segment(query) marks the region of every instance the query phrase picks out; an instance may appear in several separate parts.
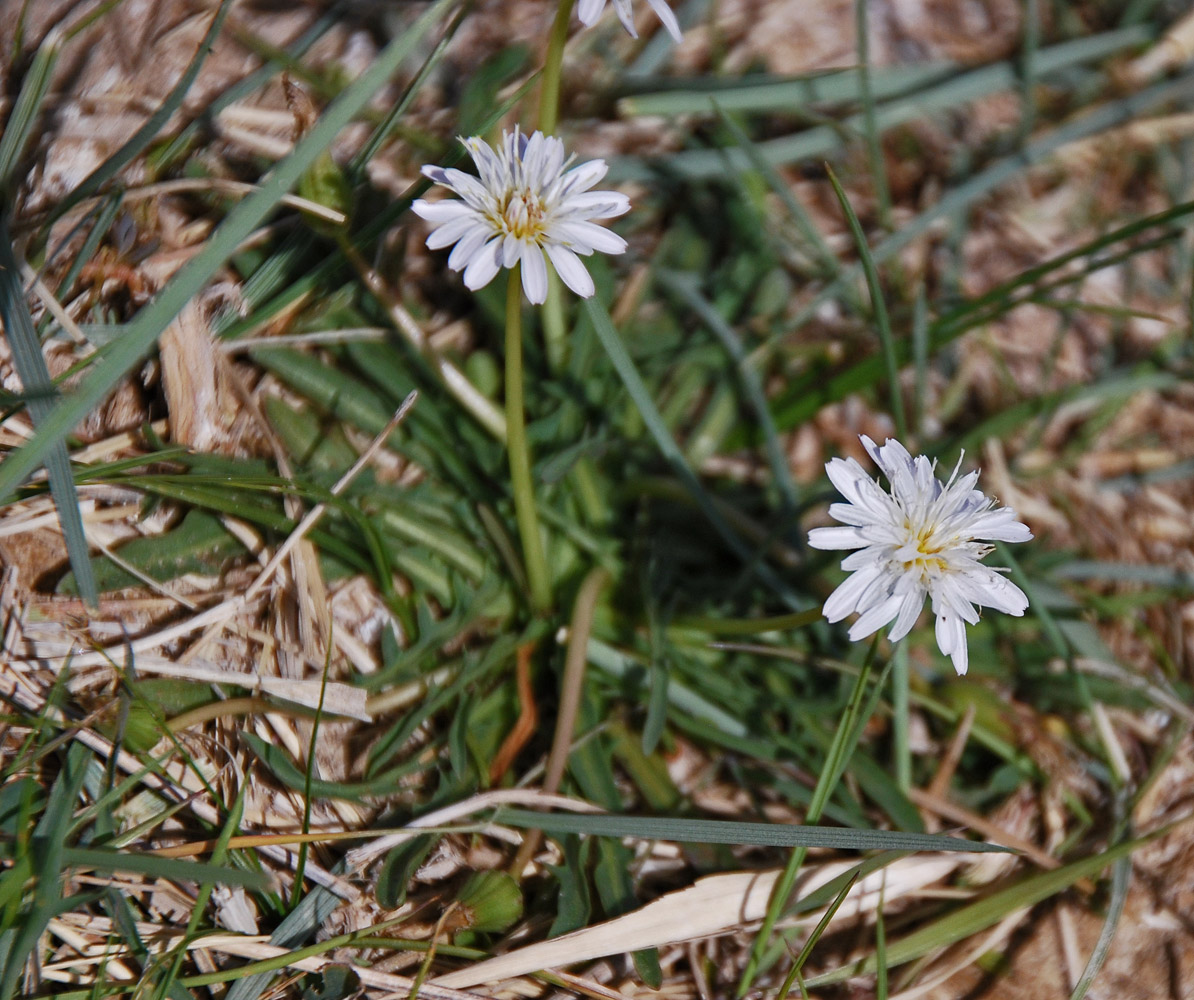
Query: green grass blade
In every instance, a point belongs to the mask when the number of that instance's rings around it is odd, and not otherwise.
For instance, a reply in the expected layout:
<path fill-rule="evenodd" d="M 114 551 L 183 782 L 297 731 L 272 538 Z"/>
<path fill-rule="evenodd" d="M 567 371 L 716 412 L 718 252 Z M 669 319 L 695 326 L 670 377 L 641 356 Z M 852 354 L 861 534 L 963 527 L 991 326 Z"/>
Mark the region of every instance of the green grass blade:
<path fill-rule="evenodd" d="M 877 268 L 861 225 L 834 171 L 826 164 L 829 178 L 855 241 L 868 288 L 889 382 L 892 412 L 898 439 L 907 440 L 907 427 L 900 383 L 897 355 L 882 287 Z"/>
<path fill-rule="evenodd" d="M 136 854 L 91 848 L 66 848 L 63 853 L 63 863 L 74 867 L 101 872 L 123 872 L 181 882 L 198 881 L 240 886 L 260 890 L 268 888 L 269 878 L 262 873 L 243 870 L 220 865 L 189 861 L 144 854 Z"/>
<path fill-rule="evenodd" d="M 805 815 L 806 821 L 815 825 L 820 820 L 854 749 L 863 726 L 873 710 L 874 698 L 866 699 L 866 689 L 878 645 L 877 637 L 872 642 L 854 685 L 845 713 L 839 720 Z M 750 955 L 739 980 L 736 996 L 743 997 L 750 988 L 776 925 L 792 893 L 799 870 L 804 861 L 808 845 L 797 844 L 773 889 L 766 913 L 752 944 Z M 876 686 L 875 697 L 881 687 L 880 683 Z M 899 849 L 893 844 L 888 849 Z"/>
<path fill-rule="evenodd" d="M 1071 993 L 1070 1000 L 1084 1000 L 1093 982 L 1104 963 L 1115 937 L 1116 930 L 1123 913 L 1131 883 L 1132 861 L 1131 857 L 1123 857 L 1116 861 L 1112 867 L 1111 890 L 1104 921 L 1097 941 L 1081 977 Z"/>
<path fill-rule="evenodd" d="M 186 150 L 203 128 L 208 127 L 223 110 L 264 87 L 280 67 L 297 64 L 299 59 L 336 24 L 340 11 L 339 5 L 334 4 L 284 52 L 264 53 L 265 65 L 225 90 L 204 108 L 198 118 L 187 125 L 153 159 L 158 163 L 170 163 Z"/>
<path fill-rule="evenodd" d="M 987 852 L 1009 853 L 1008 849 L 998 845 L 948 836 L 880 830 L 867 830 L 821 826 L 602 814 L 553 814 L 503 808 L 495 816 L 495 822 L 526 829 L 538 829 L 553 835 L 573 834 L 690 843 L 816 848 L 820 847 L 844 850 Z"/>
<path fill-rule="evenodd" d="M 0 135 L 0 201 L 9 202 L 16 171 L 25 148 L 32 135 L 35 122 L 50 84 L 52 74 L 64 41 L 61 27 L 54 27 L 49 31 L 39 47 L 23 80 L 21 89 Z"/>
<path fill-rule="evenodd" d="M 749 136 L 741 124 L 718 103 L 716 107 L 722 124 L 727 128 L 738 147 L 749 160 L 754 171 L 761 176 L 784 205 L 801 236 L 807 245 L 807 252 L 826 274 L 834 278 L 840 277 L 844 267 L 826 241 L 804 206 L 794 194 L 791 186 L 769 162 L 758 152 L 757 145 Z M 847 286 L 844 291 L 849 295 L 853 290 Z"/>
<path fill-rule="evenodd" d="M 694 81 L 699 87 L 645 93 L 623 98 L 617 103 L 621 117 L 644 115 L 669 116 L 709 113 L 715 103 L 726 111 L 746 114 L 796 111 L 811 105 L 828 105 L 849 103 L 859 100 L 858 76 L 854 70 L 844 69 L 789 78 L 765 77 L 760 81 L 751 76 L 748 82 L 715 78 L 705 78 Z M 875 99 L 885 99 L 909 93 L 938 82 L 957 71 L 957 66 L 946 61 L 921 65 L 885 67 L 872 73 Z"/>
<path fill-rule="evenodd" d="M 10 1000 L 26 964 L 27 957 L 36 949 L 47 923 L 69 903 L 61 898 L 61 870 L 67 862 L 68 848 L 65 841 L 70 825 L 70 819 L 86 776 L 88 762 L 92 759 L 89 750 L 80 743 L 73 743 L 67 751 L 62 769 L 50 790 L 46 806 L 29 843 L 33 874 L 37 881 L 29 910 L 19 922 L 0 976 L 0 1000 Z"/>
<path fill-rule="evenodd" d="M 29 398 L 28 407 L 35 426 L 41 426 L 58 395 L 46 364 L 20 280 L 20 266 L 13 251 L 6 217 L 0 214 L 0 317 L 7 335 L 16 371 Z M 98 595 L 72 471 L 65 443 L 59 438 L 45 459 L 50 488 L 78 592 L 88 607 L 97 607 Z"/>
<path fill-rule="evenodd" d="M 939 112 L 957 110 L 960 105 L 1017 87 L 1018 71 L 1009 61 L 960 74 L 936 86 L 882 104 L 876 109 L 875 126 L 879 133 Z M 819 125 L 792 135 L 759 143 L 757 148 L 766 161 L 777 166 L 835 154 L 843 145 L 843 136 L 860 135 L 866 126 L 860 113 L 829 125 Z M 1036 65 L 1039 76 L 1106 58 L 1120 51 L 1134 47 L 1153 36 L 1148 29 L 1128 28 L 1061 44 L 1039 51 Z M 728 165 L 735 170 L 751 170 L 749 160 L 737 151 L 697 149 L 671 154 L 662 161 L 666 169 L 692 179 L 710 179 L 722 176 Z M 1113 121 L 1128 120 L 1139 112 L 1128 112 L 1128 106 L 1155 99 L 1146 95 L 1161 88 L 1155 87 L 1093 112 L 1072 125 L 1090 135 L 1088 118 L 1100 121 L 1094 131 L 1109 127 L 1105 116 L 1109 114 Z M 609 178 L 617 180 L 649 180 L 653 174 L 650 163 L 626 156 L 612 163 Z M 1001 162 L 1014 174 L 1027 165 L 1018 155 Z M 1046 141 L 1071 132 L 1068 126 L 1057 130 Z M 1175 90 L 1182 93 L 1191 89 L 1188 78 Z M 1179 96 L 1170 90 L 1168 99 Z M 727 107 L 723 96 L 717 99 Z"/>
<path fill-rule="evenodd" d="M 1125 241 L 1151 228 L 1162 226 L 1194 214 L 1194 202 L 1185 202 L 1172 208 L 1134 221 L 1024 271 L 988 292 L 961 304 L 929 325 L 927 336 L 929 349 L 938 349 L 980 323 L 987 311 L 999 316 L 1009 309 L 1008 300 L 1019 289 L 1035 284 L 1075 260 L 1090 256 L 1118 242 Z M 871 356 L 828 378 L 821 374 L 797 380 L 775 403 L 775 421 L 780 430 L 787 430 L 810 418 L 827 403 L 839 400 L 850 393 L 868 387 L 878 376 L 884 364 L 882 357 Z M 937 208 L 932 208 L 898 232 L 880 242 L 871 252 L 872 260 L 878 265 L 903 248 L 910 241 L 909 232 L 920 227 L 926 216 L 938 217 Z M 906 339 L 895 344 L 899 363 L 906 362 L 911 351 Z M 858 279 L 859 271 L 852 267 L 844 273 L 842 281 Z M 1104 257 L 1084 269 L 1089 272 L 1109 263 Z M 832 285 L 815 303 L 831 298 Z M 741 441 L 731 437 L 730 446 L 741 446 Z"/>
<path fill-rule="evenodd" d="M 711 723 L 722 732 L 734 737 L 746 736 L 748 731 L 745 725 L 720 707 L 678 681 L 669 678 L 666 688 L 667 701 L 675 709 Z M 587 644 L 586 655 L 589 663 L 619 679 L 641 672 L 641 665 L 617 649 L 592 637 Z"/>
<path fill-rule="evenodd" d="M 151 349 L 163 330 L 236 251 L 237 247 L 277 205 L 340 132 L 372 99 L 379 89 L 419 45 L 424 35 L 436 25 L 456 0 L 439 0 L 384 50 L 366 71 L 353 81 L 285 158 L 263 179 L 257 190 L 235 206 L 201 251 L 184 266 L 162 293 L 141 311 L 71 395 L 53 408 L 33 438 L 22 448 L 8 455 L 0 469 L 0 497 L 6 496 L 45 459 L 52 446 L 103 400 L 120 379 Z"/>
<path fill-rule="evenodd" d="M 854 0 L 854 20 L 858 61 L 856 70 L 862 114 L 863 133 L 874 193 L 876 198 L 880 222 L 885 229 L 892 229 L 892 203 L 875 111 L 876 97 L 873 90 L 868 17 L 869 4 L 864 0 Z"/>
<path fill-rule="evenodd" d="M 270 937 L 269 943 L 276 946 L 294 949 L 313 936 L 342 901 L 328 889 L 320 886 L 308 893 L 294 910 L 284 918 Z M 273 977 L 271 970 L 240 977 L 232 985 L 225 996 L 225 1000 L 256 1000 L 264 991 Z M 344 865 L 342 861 L 333 868 L 334 874 L 344 874 Z"/>

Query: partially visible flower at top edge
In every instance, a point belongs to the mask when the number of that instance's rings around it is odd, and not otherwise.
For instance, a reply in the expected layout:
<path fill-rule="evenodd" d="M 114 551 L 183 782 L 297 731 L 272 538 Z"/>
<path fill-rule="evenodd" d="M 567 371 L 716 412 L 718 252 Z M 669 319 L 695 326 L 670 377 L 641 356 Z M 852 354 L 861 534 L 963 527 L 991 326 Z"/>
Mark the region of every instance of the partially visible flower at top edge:
<path fill-rule="evenodd" d="M 518 130 L 504 132 L 497 150 L 478 137 L 460 138 L 477 166 L 478 178 L 452 168 L 425 165 L 421 172 L 432 181 L 457 193 L 461 200 L 414 201 L 412 211 L 435 226 L 425 245 L 434 250 L 455 244 L 447 263 L 452 270 L 463 271 L 464 284 L 472 291 L 486 286 L 502 267 L 509 268 L 521 263 L 523 288 L 533 304 L 544 303 L 547 293 L 546 255 L 564 282 L 577 295 L 587 298 L 595 293 L 592 279 L 578 255 L 587 256 L 596 251 L 621 255 L 628 245 L 622 238 L 589 220 L 618 217 L 630 210 L 629 198 L 619 192 L 590 190 L 609 170 L 604 160 L 594 160 L 572 167 L 573 157 L 566 158 L 562 141 L 537 131 L 528 137 Z"/>
<path fill-rule="evenodd" d="M 681 41 L 681 30 L 675 15 L 664 0 L 648 0 L 649 5 L 659 18 L 668 32 L 677 43 Z M 577 14 L 580 21 L 587 26 L 591 26 L 601 16 L 606 4 L 606 0 L 579 0 Z M 638 37 L 634 24 L 631 0 L 613 0 L 614 8 L 622 24 L 632 37 Z"/>
<path fill-rule="evenodd" d="M 822 612 L 830 622 L 840 621 L 855 610 L 861 613 L 848 632 L 853 642 L 866 637 L 895 620 L 888 637 L 895 642 L 912 629 L 928 595 L 936 621 L 936 639 L 941 652 L 950 657 L 959 676 L 967 673 L 968 657 L 965 623 L 976 624 L 980 617 L 974 605 L 991 607 L 1021 617 L 1029 604 L 1024 592 L 999 571 L 980 562 L 993 548 L 987 541 L 1025 542 L 1033 537 L 1028 527 L 1017 520 L 1014 509 L 999 506 L 976 487 L 978 471 L 959 477 L 961 459 L 947 483 L 936 478 L 934 464 L 925 456 L 912 457 L 898 441 L 888 439 L 882 448 L 864 434 L 860 439 L 891 485 L 890 495 L 853 459 L 833 458 L 826 466 L 827 476 L 849 503 L 834 503 L 828 512 L 844 526 L 816 528 L 809 532 L 809 545 L 818 549 L 856 549 L 840 565 L 852 573 L 829 597 Z"/>

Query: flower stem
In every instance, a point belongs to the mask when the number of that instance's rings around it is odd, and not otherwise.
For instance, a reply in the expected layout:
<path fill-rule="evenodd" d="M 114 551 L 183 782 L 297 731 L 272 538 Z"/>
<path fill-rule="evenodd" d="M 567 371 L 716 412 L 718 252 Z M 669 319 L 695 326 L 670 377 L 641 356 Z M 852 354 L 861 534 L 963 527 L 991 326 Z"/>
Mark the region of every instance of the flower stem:
<path fill-rule="evenodd" d="M 524 407 L 521 308 L 522 301 L 520 266 L 510 269 L 507 293 L 505 361 L 505 400 L 507 431 L 507 446 L 517 522 L 522 544 L 532 610 L 538 614 L 550 609 L 552 602 L 551 584 L 536 509 L 529 451 L 526 435 Z"/>
<path fill-rule="evenodd" d="M 901 791 L 907 793 L 911 787 L 911 776 L 912 766 L 909 730 L 910 718 L 910 684 L 908 650 L 904 642 L 896 642 L 892 655 L 892 709 L 896 782 Z"/>
<path fill-rule="evenodd" d="M 554 270 L 548 272 L 548 293 L 541 312 L 543 333 L 549 369 L 553 374 L 557 374 L 562 370 L 567 359 L 568 333 L 564 310 L 562 283 Z"/>
<path fill-rule="evenodd" d="M 569 24 L 574 0 L 560 0 L 552 27 L 541 80 L 539 126 L 545 135 L 552 135 L 557 127 L 559 110 L 560 79 L 564 47 L 567 40 Z"/>

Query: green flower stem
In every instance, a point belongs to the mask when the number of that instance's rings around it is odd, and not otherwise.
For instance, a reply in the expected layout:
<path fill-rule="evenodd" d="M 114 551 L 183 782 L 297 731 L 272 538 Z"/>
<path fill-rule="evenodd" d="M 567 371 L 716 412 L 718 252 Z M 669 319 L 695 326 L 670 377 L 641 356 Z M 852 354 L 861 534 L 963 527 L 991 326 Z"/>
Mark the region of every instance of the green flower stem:
<path fill-rule="evenodd" d="M 548 293 L 541 312 L 544 340 L 549 368 L 554 374 L 560 372 L 567 360 L 568 350 L 568 330 L 565 316 L 562 281 L 554 270 L 548 269 Z"/>
<path fill-rule="evenodd" d="M 911 787 L 912 762 L 909 731 L 910 717 L 910 669 L 907 645 L 898 641 L 892 655 L 892 703 L 895 765 L 897 784 L 902 792 L 907 793 Z"/>
<path fill-rule="evenodd" d="M 562 61 L 574 0 L 560 0 L 552 28 L 541 79 L 539 126 L 544 134 L 552 135 L 558 126 Z M 555 272 L 549 269 L 548 295 L 542 311 L 544 339 L 550 369 L 554 372 L 560 371 L 566 359 L 567 351 L 567 335 L 562 284 Z"/>
<path fill-rule="evenodd" d="M 532 609 L 536 614 L 548 611 L 552 603 L 551 584 L 536 509 L 529 451 L 526 435 L 524 407 L 521 307 L 522 302 L 520 265 L 510 269 L 507 293 L 505 363 L 505 400 L 507 431 L 507 446 L 517 522 L 522 544 Z"/>
<path fill-rule="evenodd" d="M 574 0 L 560 0 L 552 28 L 541 79 L 539 127 L 547 135 L 553 134 L 558 124 L 560 84 L 560 80 L 564 47 L 567 41 L 569 24 Z"/>
<path fill-rule="evenodd" d="M 605 525 L 609 517 L 609 511 L 598 480 L 594 462 L 590 456 L 582 456 L 576 461 L 572 471 L 572 481 L 576 489 L 580 506 L 589 524 L 593 526 Z"/>

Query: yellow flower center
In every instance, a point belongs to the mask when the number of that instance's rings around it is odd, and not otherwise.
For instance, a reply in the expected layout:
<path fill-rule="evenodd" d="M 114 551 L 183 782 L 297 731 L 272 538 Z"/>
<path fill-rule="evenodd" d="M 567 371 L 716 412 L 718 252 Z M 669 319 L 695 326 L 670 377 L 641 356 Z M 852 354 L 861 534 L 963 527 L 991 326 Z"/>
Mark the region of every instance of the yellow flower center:
<path fill-rule="evenodd" d="M 494 220 L 498 228 L 505 233 L 519 239 L 530 239 L 538 241 L 544 232 L 544 210 L 541 200 L 528 190 L 510 192 L 505 198 L 500 210 L 499 217 Z"/>
<path fill-rule="evenodd" d="M 916 553 L 914 557 L 902 563 L 905 573 L 917 569 L 923 574 L 934 568 L 940 571 L 945 571 L 947 567 L 946 561 L 940 556 L 943 546 L 939 544 L 931 544 L 933 529 L 929 526 L 922 525 L 914 531 L 912 524 L 906 520 L 904 526 L 909 535 L 914 535 L 913 539 L 916 549 Z"/>

